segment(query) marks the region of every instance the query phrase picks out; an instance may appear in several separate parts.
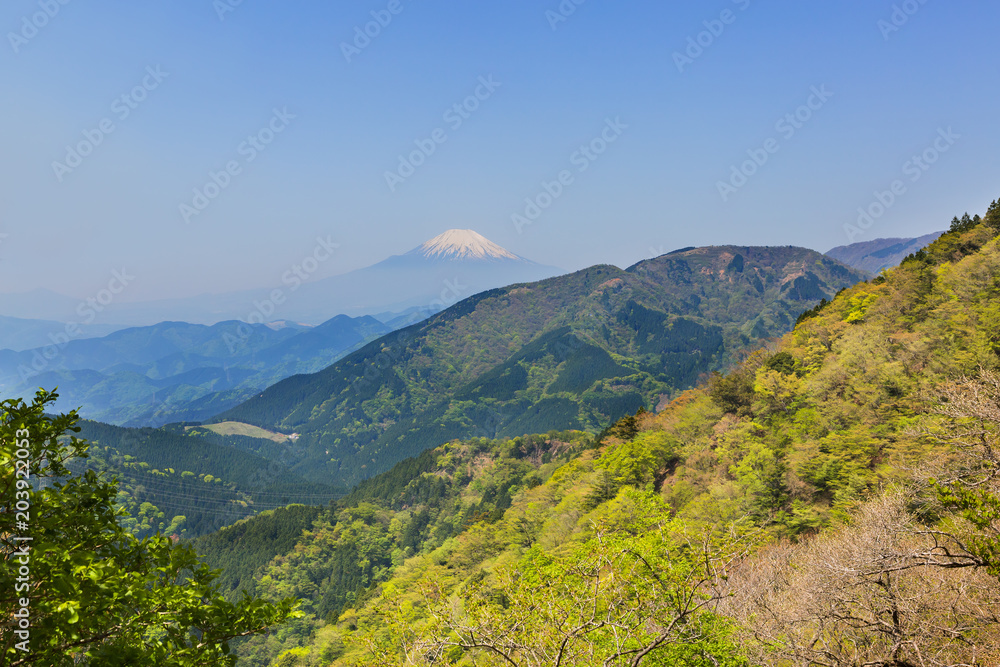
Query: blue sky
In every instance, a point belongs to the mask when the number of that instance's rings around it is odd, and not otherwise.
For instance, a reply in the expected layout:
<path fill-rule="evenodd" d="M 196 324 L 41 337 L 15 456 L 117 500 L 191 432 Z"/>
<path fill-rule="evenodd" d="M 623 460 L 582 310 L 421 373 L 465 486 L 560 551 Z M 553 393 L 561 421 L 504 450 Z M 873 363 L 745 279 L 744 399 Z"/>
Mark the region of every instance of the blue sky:
<path fill-rule="evenodd" d="M 275 285 L 288 267 L 311 253 L 320 235 L 340 243 L 339 254 L 322 266 L 320 276 L 342 273 L 406 251 L 448 228 L 472 228 L 528 259 L 572 270 L 598 263 L 624 265 L 683 246 L 716 244 L 801 245 L 823 251 L 850 240 L 844 229 L 898 180 L 901 193 L 853 240 L 917 235 L 944 228 L 955 213 L 980 212 L 999 194 L 996 78 L 1000 59 L 994 37 L 1000 6 L 980 1 L 749 0 L 676 3 L 585 1 L 562 17 L 558 1 L 487 3 L 369 0 L 353 3 L 184 0 L 113 3 L 8 0 L 0 11 L 0 235 L 0 291 L 17 292 L 44 287 L 82 298 L 95 292 L 123 267 L 136 277 L 121 298 L 130 301 Z M 572 179 L 530 225 L 512 222 L 540 198 L 563 171 Z M 386 182 L 417 143 L 435 148 L 402 182 Z M 392 19 L 347 59 L 343 49 L 373 18 Z M 582 157 L 581 146 L 601 147 L 608 121 L 620 128 L 602 154 Z M 97 144 L 69 170 L 67 146 Z M 704 44 L 679 69 L 675 55 L 689 49 L 689 39 Z M 936 161 L 914 171 L 911 159 L 926 153 Z M 799 112 L 793 134 L 777 121 Z M 734 165 L 753 175 L 730 182 Z M 719 182 L 743 183 L 721 195 Z M 468 100 L 472 111 L 445 113 Z M 215 198 L 197 201 L 207 185 Z M 821 101 L 811 90 L 833 93 Z"/>

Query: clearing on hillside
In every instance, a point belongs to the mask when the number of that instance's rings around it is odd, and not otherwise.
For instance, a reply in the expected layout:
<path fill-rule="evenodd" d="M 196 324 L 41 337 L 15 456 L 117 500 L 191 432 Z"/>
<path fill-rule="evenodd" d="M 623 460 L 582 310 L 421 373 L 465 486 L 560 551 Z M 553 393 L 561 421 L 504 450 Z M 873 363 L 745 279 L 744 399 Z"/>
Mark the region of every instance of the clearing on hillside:
<path fill-rule="evenodd" d="M 279 443 L 283 443 L 289 440 L 297 439 L 297 433 L 291 436 L 267 430 L 253 425 L 232 421 L 229 421 L 216 424 L 210 424 L 199 426 L 187 426 L 186 431 L 195 428 L 203 428 L 223 436 L 237 435 L 263 439 L 268 439 Z"/>

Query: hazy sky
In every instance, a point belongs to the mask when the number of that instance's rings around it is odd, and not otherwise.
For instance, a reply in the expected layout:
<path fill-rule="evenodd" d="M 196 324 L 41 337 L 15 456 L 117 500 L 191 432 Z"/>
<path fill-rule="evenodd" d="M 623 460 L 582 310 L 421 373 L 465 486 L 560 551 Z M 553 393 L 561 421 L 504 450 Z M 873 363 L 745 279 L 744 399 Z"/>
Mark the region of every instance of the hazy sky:
<path fill-rule="evenodd" d="M 845 228 L 884 191 L 885 210 L 853 239 L 917 235 L 944 228 L 955 213 L 980 212 L 1000 193 L 996 31 L 1000 6 L 984 0 L 822 0 L 671 2 L 505 0 L 497 3 L 379 0 L 345 3 L 244 0 L 153 0 L 132 3 L 73 0 L 7 0 L 0 11 L 0 284 L 0 292 L 44 287 L 83 298 L 104 287 L 122 267 L 135 277 L 120 298 L 129 301 L 274 285 L 291 265 L 314 253 L 319 237 L 340 247 L 317 275 L 341 273 L 404 252 L 448 228 L 472 228 L 520 255 L 571 270 L 597 263 L 628 264 L 682 246 L 716 244 L 796 244 L 824 251 L 849 241 Z M 417 166 L 399 164 L 415 150 Z M 533 212 L 526 197 L 549 207 Z M 734 165 L 753 175 L 733 177 Z"/>

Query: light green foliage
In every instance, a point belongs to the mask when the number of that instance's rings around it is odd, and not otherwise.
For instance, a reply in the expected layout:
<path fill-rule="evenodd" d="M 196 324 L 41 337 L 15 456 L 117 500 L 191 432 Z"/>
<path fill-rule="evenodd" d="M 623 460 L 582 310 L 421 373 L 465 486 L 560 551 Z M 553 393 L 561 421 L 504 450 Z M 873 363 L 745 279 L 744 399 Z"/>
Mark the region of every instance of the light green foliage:
<path fill-rule="evenodd" d="M 877 300 L 877 296 L 873 294 L 867 294 L 861 293 L 851 297 L 848 301 L 848 311 L 845 316 L 844 321 L 850 323 L 855 323 L 863 321 L 868 310 Z"/>
<path fill-rule="evenodd" d="M 427 580 L 420 585 L 422 600 L 409 601 L 398 587 L 388 587 L 380 605 L 386 615 L 399 619 L 397 627 L 407 627 L 395 646 L 374 634 L 366 640 L 376 664 L 503 665 L 623 665 L 736 666 L 745 664 L 731 638 L 731 626 L 713 612 L 727 564 L 744 546 L 727 534 L 701 534 L 670 518 L 667 506 L 653 493 L 627 489 L 582 521 L 582 530 L 567 544 L 548 550 L 536 544 L 510 565 L 499 565 L 490 576 L 473 578 L 453 592 L 439 582 Z M 415 605 L 424 607 L 424 618 L 414 614 Z"/>
<path fill-rule="evenodd" d="M 608 472 L 617 486 L 633 486 L 641 488 L 652 485 L 658 476 L 661 480 L 666 473 L 666 467 L 677 460 L 679 453 L 679 443 L 664 431 L 652 430 L 639 433 L 632 439 L 612 447 L 597 461 L 596 466 Z"/>
<path fill-rule="evenodd" d="M 799 379 L 794 373 L 787 373 L 762 367 L 757 373 L 754 388 L 754 392 L 760 404 L 759 411 L 765 414 L 784 413 L 791 409 L 798 394 L 799 384 Z"/>

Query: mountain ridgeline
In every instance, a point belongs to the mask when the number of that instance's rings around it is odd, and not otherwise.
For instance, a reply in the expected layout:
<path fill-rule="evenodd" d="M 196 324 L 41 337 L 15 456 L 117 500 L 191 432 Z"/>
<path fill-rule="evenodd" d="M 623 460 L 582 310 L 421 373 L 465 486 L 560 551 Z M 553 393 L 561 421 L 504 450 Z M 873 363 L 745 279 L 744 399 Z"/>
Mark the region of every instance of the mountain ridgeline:
<path fill-rule="evenodd" d="M 239 421 L 284 433 L 298 432 L 305 456 L 292 468 L 310 479 L 347 486 L 388 469 L 397 462 L 455 438 L 477 436 L 493 438 L 571 429 L 596 431 L 643 406 L 653 408 L 696 383 L 700 377 L 735 362 L 742 350 L 789 331 L 801 312 L 863 279 L 863 274 L 811 250 L 792 247 L 741 247 L 723 246 L 680 251 L 638 263 L 626 270 L 604 265 L 535 283 L 519 284 L 478 294 L 419 324 L 384 336 L 316 374 L 290 377 L 211 421 Z"/>
<path fill-rule="evenodd" d="M 877 274 L 885 269 L 895 267 L 907 256 L 925 247 L 941 236 L 943 232 L 936 232 L 916 238 L 883 238 L 836 247 L 825 254 L 847 265 L 872 274 Z"/>

